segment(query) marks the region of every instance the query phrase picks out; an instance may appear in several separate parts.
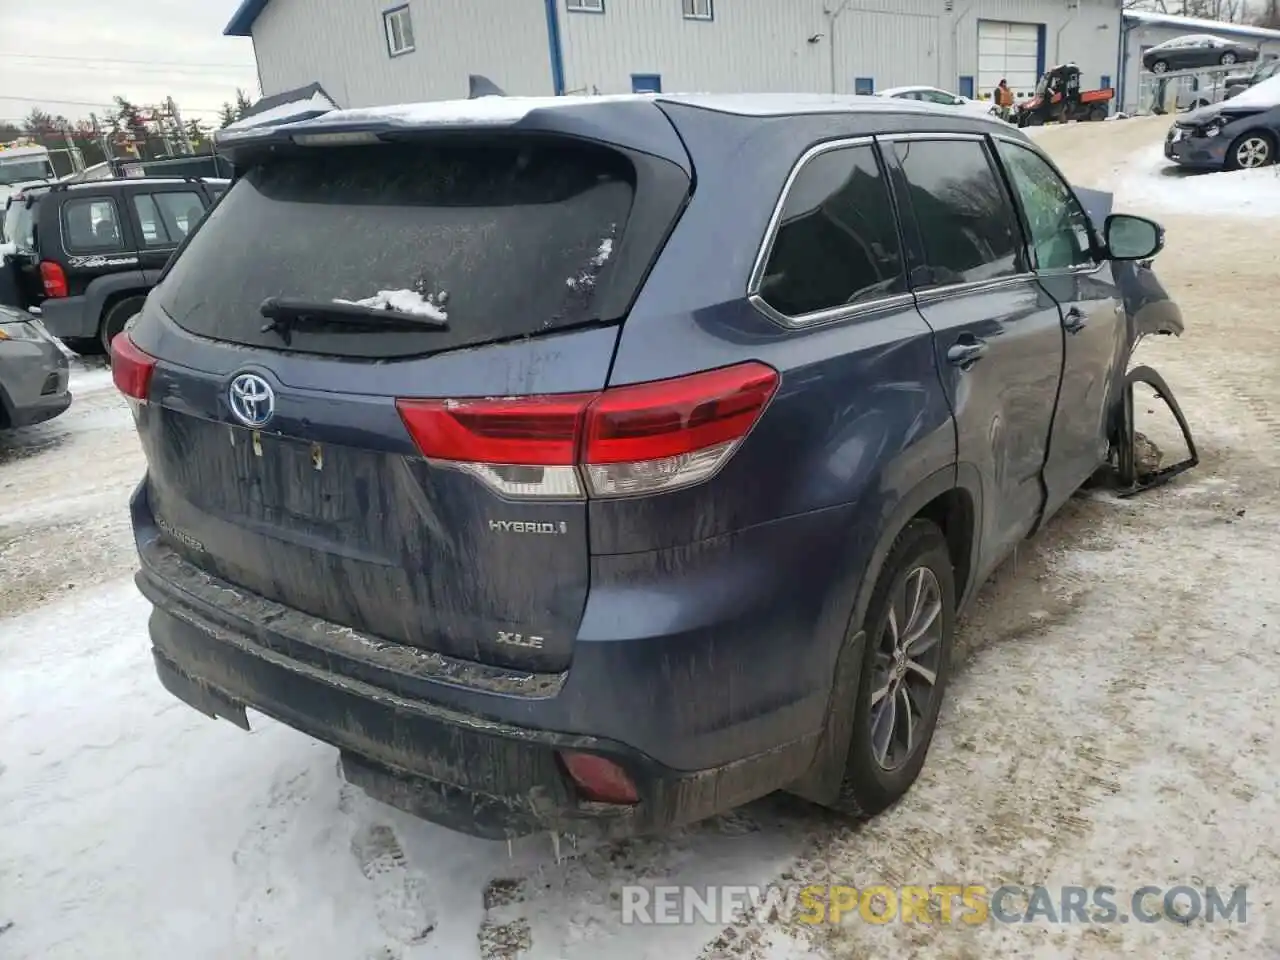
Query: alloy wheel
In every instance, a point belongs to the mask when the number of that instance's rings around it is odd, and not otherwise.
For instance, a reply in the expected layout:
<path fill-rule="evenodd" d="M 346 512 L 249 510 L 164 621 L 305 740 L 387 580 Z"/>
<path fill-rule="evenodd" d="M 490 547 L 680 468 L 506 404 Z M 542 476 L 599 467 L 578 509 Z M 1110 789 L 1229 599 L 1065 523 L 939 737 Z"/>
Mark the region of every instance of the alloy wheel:
<path fill-rule="evenodd" d="M 1254 168 L 1264 166 L 1271 161 L 1271 145 L 1266 139 L 1260 136 L 1253 136 L 1245 139 L 1236 147 L 1235 154 L 1237 165 L 1241 168 Z"/>
<path fill-rule="evenodd" d="M 892 601 L 875 653 L 871 702 L 871 724 L 872 754 L 878 765 L 885 770 L 894 770 L 906 763 L 920 744 L 920 737 L 937 695 L 937 681 L 941 662 L 943 626 L 942 593 L 936 576 L 929 567 L 919 566 L 907 573 Z"/>
<path fill-rule="evenodd" d="M 1167 65 L 1163 61 L 1155 63 L 1152 67 L 1152 71 L 1155 73 L 1164 73 L 1167 69 Z"/>

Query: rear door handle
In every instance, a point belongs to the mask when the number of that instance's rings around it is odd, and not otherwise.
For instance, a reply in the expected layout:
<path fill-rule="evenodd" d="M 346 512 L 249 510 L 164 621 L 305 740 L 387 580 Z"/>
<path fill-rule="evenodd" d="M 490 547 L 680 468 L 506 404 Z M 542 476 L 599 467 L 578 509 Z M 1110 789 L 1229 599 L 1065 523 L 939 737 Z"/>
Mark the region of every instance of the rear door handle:
<path fill-rule="evenodd" d="M 1067 312 L 1065 316 L 1064 326 L 1067 332 L 1074 334 L 1079 332 L 1087 326 L 1087 317 L 1082 311 L 1075 307 L 1071 307 Z"/>
<path fill-rule="evenodd" d="M 947 357 L 949 362 L 963 369 L 967 369 L 984 356 L 989 348 L 985 340 L 978 339 L 955 342 L 948 350 Z"/>

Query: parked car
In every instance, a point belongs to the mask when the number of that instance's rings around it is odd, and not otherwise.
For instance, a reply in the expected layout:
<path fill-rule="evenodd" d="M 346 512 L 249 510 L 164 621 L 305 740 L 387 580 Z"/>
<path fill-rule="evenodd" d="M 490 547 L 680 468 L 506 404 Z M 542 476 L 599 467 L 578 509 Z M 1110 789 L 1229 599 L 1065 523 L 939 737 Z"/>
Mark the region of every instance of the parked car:
<path fill-rule="evenodd" d="M 1265 166 L 1275 162 L 1280 141 L 1280 76 L 1274 76 L 1227 100 L 1179 116 L 1167 134 L 1164 150 L 1167 158 L 1184 167 L 1211 170 L 1232 170 Z"/>
<path fill-rule="evenodd" d="M 948 676 L 957 613 L 991 572 L 1106 462 L 1127 352 L 1125 300 L 1109 262 L 1152 258 L 1163 244 L 1157 224 L 1121 214 L 1094 225 L 1063 176 L 1023 133 L 1002 122 L 907 100 L 793 95 L 492 98 L 329 113 L 313 120 L 219 136 L 220 149 L 244 172 L 179 253 L 131 328 L 112 343 L 114 380 L 131 401 L 148 469 L 130 504 L 156 668 L 166 688 L 196 709 L 248 728 L 248 706 L 339 747 L 345 777 L 390 804 L 469 833 L 500 838 L 541 830 L 618 835 L 687 823 L 782 788 L 851 814 L 874 815 L 908 790 L 924 763 Z"/>
<path fill-rule="evenodd" d="M 24 307 L 38 306 L 49 331 L 80 351 L 100 343 L 104 348 L 139 308 L 171 255 L 228 182 L 177 178 L 137 178 L 57 184 L 23 191 L 22 206 L 7 216 L 15 252 L 8 257 L 17 273 Z"/>
<path fill-rule="evenodd" d="M 1272 54 L 1257 62 L 1254 69 L 1247 75 L 1240 77 L 1231 77 L 1227 79 L 1224 99 L 1229 99 L 1239 94 L 1263 81 L 1275 76 L 1280 68 L 1280 59 Z"/>
<path fill-rule="evenodd" d="M 13 307 L 0 305 L 0 430 L 28 426 L 57 417 L 70 406 L 73 398 L 69 390 L 69 365 L 64 353 L 36 320 L 29 313 Z"/>
<path fill-rule="evenodd" d="M 1259 57 L 1259 50 L 1255 47 L 1205 34 L 1193 34 L 1180 37 L 1152 46 L 1143 53 L 1142 62 L 1145 69 L 1155 73 L 1162 73 L 1172 70 L 1182 70 L 1256 61 Z"/>
<path fill-rule="evenodd" d="M 993 115 L 993 108 L 991 103 L 955 94 L 935 87 L 925 86 L 904 86 L 879 91 L 880 96 L 891 98 L 911 100 L 957 108 L 967 113 L 983 116 Z"/>

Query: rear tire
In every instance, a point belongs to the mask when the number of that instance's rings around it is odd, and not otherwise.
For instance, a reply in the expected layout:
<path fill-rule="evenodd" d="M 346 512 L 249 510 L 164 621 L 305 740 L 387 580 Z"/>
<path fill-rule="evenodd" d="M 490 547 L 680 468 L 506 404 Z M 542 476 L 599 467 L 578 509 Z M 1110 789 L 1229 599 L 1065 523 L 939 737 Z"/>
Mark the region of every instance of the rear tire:
<path fill-rule="evenodd" d="M 866 635 L 848 755 L 840 792 L 831 808 L 862 819 L 880 813 L 904 795 L 916 781 L 927 756 L 948 679 L 955 623 L 955 581 L 948 545 L 942 531 L 929 520 L 914 520 L 901 532 L 889 552 L 872 595 L 864 621 Z"/>
<path fill-rule="evenodd" d="M 132 296 L 115 303 L 105 314 L 100 324 L 100 339 L 104 351 L 110 360 L 110 344 L 115 335 L 121 332 L 129 320 L 142 309 L 145 302 L 145 296 Z"/>

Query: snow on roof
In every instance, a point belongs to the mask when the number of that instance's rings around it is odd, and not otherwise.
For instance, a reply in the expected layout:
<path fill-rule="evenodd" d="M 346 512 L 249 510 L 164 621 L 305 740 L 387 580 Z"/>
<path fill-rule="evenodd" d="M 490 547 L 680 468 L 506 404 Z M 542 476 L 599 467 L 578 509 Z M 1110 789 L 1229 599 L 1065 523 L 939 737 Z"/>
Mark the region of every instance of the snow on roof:
<path fill-rule="evenodd" d="M 1259 39 L 1280 41 L 1280 30 L 1276 30 L 1239 24 L 1152 12 L 1127 10 L 1124 14 L 1124 18 L 1144 25 L 1176 28 L 1196 33 L 1225 34 L 1254 37 Z"/>

